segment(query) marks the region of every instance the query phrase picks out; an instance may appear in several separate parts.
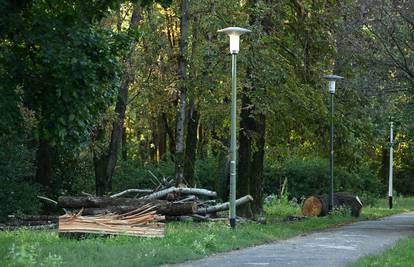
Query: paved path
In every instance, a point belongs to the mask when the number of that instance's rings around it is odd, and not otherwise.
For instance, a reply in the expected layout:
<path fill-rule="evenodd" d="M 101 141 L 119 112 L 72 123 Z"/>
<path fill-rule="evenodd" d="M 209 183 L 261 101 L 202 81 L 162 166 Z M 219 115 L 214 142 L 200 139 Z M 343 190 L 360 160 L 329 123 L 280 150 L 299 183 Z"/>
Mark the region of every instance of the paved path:
<path fill-rule="evenodd" d="M 345 266 L 351 262 L 362 256 L 384 250 L 396 243 L 399 239 L 406 238 L 414 235 L 414 212 L 410 212 L 385 218 L 380 220 L 372 221 L 363 221 L 335 228 L 296 237 L 290 239 L 231 252 L 219 254 L 197 261 L 188 262 L 178 265 L 173 265 L 178 267 L 191 266 L 212 266 L 216 267 L 229 266 L 235 266 L 239 267 L 248 266 L 292 266 L 305 267 L 314 266 Z"/>

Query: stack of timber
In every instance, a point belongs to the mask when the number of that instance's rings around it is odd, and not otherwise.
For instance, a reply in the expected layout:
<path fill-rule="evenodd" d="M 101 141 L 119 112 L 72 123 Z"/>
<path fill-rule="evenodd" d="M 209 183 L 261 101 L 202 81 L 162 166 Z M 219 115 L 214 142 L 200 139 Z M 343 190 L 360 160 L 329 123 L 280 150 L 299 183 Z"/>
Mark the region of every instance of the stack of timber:
<path fill-rule="evenodd" d="M 57 205 L 64 209 L 66 214 L 59 217 L 59 232 L 64 233 L 92 233 L 115 234 L 123 234 L 137 236 L 160 237 L 164 236 L 164 224 L 160 221 L 218 221 L 227 220 L 227 218 L 217 218 L 218 212 L 224 211 L 229 209 L 229 203 L 216 203 L 215 197 L 218 196 L 216 192 L 200 188 L 190 188 L 183 185 L 176 187 L 171 185 L 171 181 L 164 182 L 153 190 L 147 189 L 128 189 L 110 196 L 95 196 L 88 194 L 85 196 L 62 196 L 58 198 Z M 241 198 L 236 201 L 236 206 L 242 205 L 254 199 L 248 195 Z M 136 195 L 133 197 L 124 197 L 131 194 Z"/>
<path fill-rule="evenodd" d="M 328 215 L 329 209 L 328 211 L 329 205 L 329 195 L 325 194 L 320 196 L 311 196 L 305 199 L 302 209 L 303 215 L 308 216 L 324 216 Z M 351 209 L 351 215 L 355 217 L 359 217 L 363 205 L 361 201 L 358 196 L 352 193 L 346 192 L 339 192 L 333 194 L 334 200 L 334 208 L 342 207 Z"/>
<path fill-rule="evenodd" d="M 82 216 L 82 210 L 76 214 L 67 214 L 59 217 L 59 233 L 83 233 L 106 234 L 153 237 L 164 237 L 165 233 L 164 224 L 156 222 L 164 220 L 164 217 L 156 214 L 154 207 L 148 204 L 143 206 L 140 208 L 121 214 L 110 214 L 112 213 L 92 216 Z"/>

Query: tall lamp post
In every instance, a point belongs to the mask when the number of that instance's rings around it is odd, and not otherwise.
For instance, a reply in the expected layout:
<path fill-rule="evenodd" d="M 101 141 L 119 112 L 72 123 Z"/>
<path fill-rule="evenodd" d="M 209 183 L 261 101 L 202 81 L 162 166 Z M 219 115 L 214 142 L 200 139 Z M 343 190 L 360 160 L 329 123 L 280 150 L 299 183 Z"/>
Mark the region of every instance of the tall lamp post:
<path fill-rule="evenodd" d="M 236 130 L 237 108 L 236 104 L 237 100 L 236 89 L 236 73 L 237 55 L 239 51 L 239 45 L 240 35 L 247 33 L 252 31 L 247 29 L 236 27 L 229 27 L 217 31 L 221 33 L 226 33 L 230 38 L 230 52 L 232 56 L 232 96 L 231 119 L 231 140 L 230 149 L 231 151 L 230 168 L 230 215 L 229 219 L 231 228 L 235 229 L 236 223 L 236 180 L 237 170 L 236 166 L 237 156 L 237 147 Z"/>
<path fill-rule="evenodd" d="M 331 117 L 330 124 L 330 182 L 329 199 L 328 210 L 331 211 L 334 206 L 334 170 L 333 163 L 334 151 L 333 147 L 334 125 L 334 101 L 335 85 L 337 80 L 343 79 L 343 77 L 335 75 L 326 75 L 322 77 L 326 79 L 329 81 L 330 105 L 330 113 Z"/>
<path fill-rule="evenodd" d="M 389 190 L 388 194 L 389 204 L 389 208 L 392 209 L 393 201 L 392 202 L 393 194 L 393 144 L 394 140 L 393 133 L 393 122 L 391 122 L 390 125 L 390 141 L 389 160 Z"/>

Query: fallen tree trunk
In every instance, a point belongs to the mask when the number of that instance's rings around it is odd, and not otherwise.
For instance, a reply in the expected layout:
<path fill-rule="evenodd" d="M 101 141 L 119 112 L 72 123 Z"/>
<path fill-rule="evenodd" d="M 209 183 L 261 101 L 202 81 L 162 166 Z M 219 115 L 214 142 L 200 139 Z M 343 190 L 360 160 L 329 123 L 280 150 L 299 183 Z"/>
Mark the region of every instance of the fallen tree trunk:
<path fill-rule="evenodd" d="M 217 205 L 204 208 L 199 208 L 197 212 L 195 213 L 200 214 L 204 214 L 217 212 L 227 210 L 229 209 L 229 202 L 224 202 L 226 203 L 219 204 Z M 236 200 L 236 206 L 238 206 L 244 204 L 248 202 L 253 201 L 253 197 L 249 195 L 247 195 L 243 197 Z"/>
<path fill-rule="evenodd" d="M 204 189 L 195 188 L 175 187 L 171 187 L 169 188 L 155 192 L 149 195 L 138 198 L 141 200 L 148 200 L 159 199 L 164 197 L 171 193 L 191 194 L 192 195 L 201 195 L 211 197 L 216 197 L 217 193 L 216 192 Z"/>
<path fill-rule="evenodd" d="M 149 203 L 151 201 L 128 198 L 122 198 L 100 197 L 96 196 L 90 197 L 85 196 L 85 197 L 62 196 L 58 198 L 58 203 L 59 207 L 76 209 L 85 208 L 103 208 L 113 206 L 135 206 L 139 207 Z"/>
<path fill-rule="evenodd" d="M 197 202 L 175 203 L 164 201 L 157 201 L 155 202 L 149 202 L 154 205 L 154 210 L 156 210 L 157 214 L 172 216 L 193 215 L 197 210 Z M 84 208 L 81 214 L 85 216 L 88 215 L 113 214 L 120 214 L 130 212 L 140 207 L 141 206 L 122 206 L 112 206 L 104 208 Z"/>
<path fill-rule="evenodd" d="M 329 212 L 328 208 L 329 204 L 329 195 L 325 194 L 320 196 L 311 196 L 305 199 L 303 204 L 302 211 L 305 216 L 326 216 Z M 361 210 L 363 205 L 358 196 L 348 192 L 339 192 L 334 194 L 334 208 L 343 207 L 351 209 L 351 215 L 355 217 L 359 217 Z"/>

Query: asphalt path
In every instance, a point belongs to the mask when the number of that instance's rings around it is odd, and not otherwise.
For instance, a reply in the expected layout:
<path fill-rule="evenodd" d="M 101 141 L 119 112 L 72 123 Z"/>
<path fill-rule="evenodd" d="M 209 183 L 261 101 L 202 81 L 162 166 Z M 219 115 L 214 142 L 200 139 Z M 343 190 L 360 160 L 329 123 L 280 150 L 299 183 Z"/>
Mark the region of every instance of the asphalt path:
<path fill-rule="evenodd" d="M 347 225 L 299 236 L 285 240 L 267 244 L 215 255 L 199 260 L 171 266 L 179 267 L 198 266 L 196 267 L 209 266 L 219 267 L 226 266 L 235 266 L 239 267 L 248 266 L 292 266 L 296 267 L 323 266 L 345 266 L 363 256 L 379 252 L 391 247 L 395 244 L 398 240 L 414 236 L 414 212 L 396 215 L 373 221 L 362 221 Z"/>

